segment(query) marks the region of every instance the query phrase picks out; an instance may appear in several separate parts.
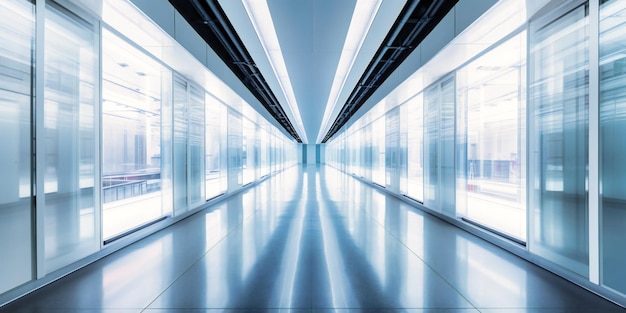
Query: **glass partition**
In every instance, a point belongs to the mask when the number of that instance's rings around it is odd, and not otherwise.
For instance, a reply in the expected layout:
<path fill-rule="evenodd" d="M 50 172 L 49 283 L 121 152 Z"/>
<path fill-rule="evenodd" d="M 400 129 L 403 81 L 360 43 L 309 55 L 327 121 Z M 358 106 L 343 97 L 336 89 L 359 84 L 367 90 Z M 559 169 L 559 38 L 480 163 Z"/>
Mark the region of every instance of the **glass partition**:
<path fill-rule="evenodd" d="M 626 163 L 622 159 L 626 153 L 626 104 L 626 45 L 626 5 L 624 1 L 611 0 L 602 2 L 600 10 L 600 115 L 601 195 L 601 270 L 603 284 L 626 295 L 626 251 L 624 243 L 626 232 L 624 221 L 626 221 Z"/>
<path fill-rule="evenodd" d="M 424 147 L 424 126 L 423 115 L 424 111 L 422 97 L 422 92 L 411 99 L 406 103 L 408 123 L 407 130 L 408 149 L 407 154 L 407 177 L 408 181 L 407 192 L 408 196 L 420 202 L 424 202 L 424 157 L 423 153 Z"/>
<path fill-rule="evenodd" d="M 385 122 L 385 143 L 384 147 L 385 151 L 385 187 L 393 192 L 399 192 L 399 168 L 400 136 L 400 111 L 398 107 L 385 114 L 384 118 Z"/>
<path fill-rule="evenodd" d="M 163 192 L 169 192 L 163 187 L 168 179 L 162 173 L 171 172 L 171 165 L 165 161 L 170 149 L 166 139 L 170 128 L 165 128 L 169 123 L 163 108 L 168 107 L 167 85 L 171 84 L 171 73 L 157 62 L 104 28 L 103 33 L 102 62 L 103 75 L 102 86 L 102 154 L 103 238 L 106 239 L 126 232 L 134 228 L 158 219 L 167 214 L 167 205 Z"/>
<path fill-rule="evenodd" d="M 96 173 L 96 147 L 98 143 L 95 124 L 98 81 L 98 61 L 96 49 L 97 36 L 92 25 L 68 12 L 53 5 L 48 5 L 46 13 L 45 55 L 44 122 L 46 148 L 44 180 L 45 202 L 45 264 L 46 272 L 52 271 L 97 251 L 100 247 L 100 222 L 95 201 Z"/>
<path fill-rule="evenodd" d="M 264 128 L 260 128 L 260 169 L 261 171 L 260 176 L 262 177 L 270 174 L 269 161 L 269 148 L 270 136 L 268 131 Z"/>
<path fill-rule="evenodd" d="M 408 193 L 408 132 L 409 125 L 408 112 L 408 105 L 405 103 L 399 107 L 400 131 L 399 137 L 398 154 L 398 164 L 399 186 L 399 190 L 400 194 L 405 195 Z"/>
<path fill-rule="evenodd" d="M 228 148 L 228 190 L 237 190 L 243 183 L 243 152 L 244 154 L 243 141 L 242 116 L 238 113 L 234 111 L 228 110 L 228 142 L 227 140 Z"/>
<path fill-rule="evenodd" d="M 204 90 L 186 81 L 180 77 L 176 77 L 174 81 L 173 96 L 173 109 L 174 113 L 173 126 L 173 155 L 174 205 L 175 213 L 179 214 L 199 205 L 206 200 L 203 196 L 205 182 L 202 174 L 204 170 L 204 123 L 204 100 L 205 94 Z"/>
<path fill-rule="evenodd" d="M 222 104 L 211 96 L 206 94 L 205 117 L 205 169 L 205 179 L 206 199 L 210 199 L 219 195 L 225 192 L 227 188 L 227 179 L 224 153 L 225 147 L 224 131 L 225 125 L 224 117 L 226 109 Z"/>
<path fill-rule="evenodd" d="M 173 84 L 173 133 L 172 137 L 173 153 L 173 185 L 174 211 L 176 215 L 183 213 L 187 210 L 188 205 L 187 201 L 188 161 L 187 141 L 188 129 L 188 109 L 189 111 L 188 101 L 187 82 L 179 77 L 175 77 Z"/>
<path fill-rule="evenodd" d="M 0 180 L 0 250 L 4 256 L 0 258 L 0 294 L 8 290 L 32 279 L 32 244 L 31 207 L 32 203 L 31 178 L 31 132 L 32 60 L 35 28 L 34 5 L 28 1 L 18 0 L 2 0 L 0 4 L 0 43 L 0 82 L 0 132 L 2 136 L 0 143 L 0 172 L 4 176 Z"/>
<path fill-rule="evenodd" d="M 250 120 L 246 118 L 243 118 L 242 156 L 243 176 L 243 183 L 244 185 L 254 181 L 255 177 L 255 144 L 256 138 L 255 133 L 256 125 Z"/>
<path fill-rule="evenodd" d="M 188 173 L 187 190 L 188 188 L 188 204 L 190 208 L 198 207 L 206 199 L 204 195 L 205 189 L 204 185 L 205 181 L 203 173 L 205 172 L 204 152 L 205 146 L 205 111 L 205 91 L 201 88 L 194 84 L 188 84 L 189 101 L 188 106 L 188 132 L 187 139 L 188 145 L 187 149 L 188 151 L 187 155 L 188 165 L 187 169 Z"/>
<path fill-rule="evenodd" d="M 533 24 L 530 37 L 529 74 L 529 98 L 532 109 L 529 117 L 534 125 L 531 129 L 534 144 L 529 147 L 535 178 L 532 182 L 532 193 L 529 240 L 531 251 L 583 276 L 588 277 L 588 219 L 587 196 L 588 136 L 588 30 L 587 7 L 580 6 L 542 25 Z"/>
<path fill-rule="evenodd" d="M 425 144 L 423 153 L 425 170 L 424 175 L 424 204 L 431 209 L 445 213 L 451 216 L 455 216 L 455 100 L 454 77 L 447 77 L 431 86 L 424 91 L 424 138 Z"/>
<path fill-rule="evenodd" d="M 459 214 L 471 220 L 524 241 L 526 240 L 525 173 L 525 120 L 526 101 L 525 97 L 526 45 L 526 32 L 524 31 L 457 71 L 458 105 L 460 114 L 457 118 L 457 130 L 465 135 L 459 148 L 466 150 L 461 155 L 465 156 L 460 164 L 464 177 L 459 178 L 465 183 L 458 184 L 457 197 L 457 207 L 463 210 Z"/>
<path fill-rule="evenodd" d="M 385 186 L 385 126 L 385 121 L 384 117 L 379 118 L 372 123 L 372 150 L 371 154 L 372 158 L 372 181 L 377 184 L 381 186 Z M 349 147 L 352 143 L 348 141 Z"/>
<path fill-rule="evenodd" d="M 372 124 L 368 124 L 361 129 L 362 135 L 362 149 L 364 169 L 363 170 L 363 177 L 372 182 L 373 161 L 372 152 L 373 151 L 372 144 L 373 139 L 372 138 Z"/>

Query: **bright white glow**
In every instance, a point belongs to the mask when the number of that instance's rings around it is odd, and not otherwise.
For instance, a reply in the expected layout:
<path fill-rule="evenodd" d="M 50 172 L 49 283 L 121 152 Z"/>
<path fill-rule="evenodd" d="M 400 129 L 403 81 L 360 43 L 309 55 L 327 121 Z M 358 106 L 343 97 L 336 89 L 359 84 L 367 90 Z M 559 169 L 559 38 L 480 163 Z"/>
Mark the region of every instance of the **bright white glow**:
<path fill-rule="evenodd" d="M 295 96 L 290 80 L 275 29 L 268 5 L 266 1 L 242 0 L 247 13 L 259 38 L 273 70 L 293 115 L 295 126 L 304 144 L 308 142 Z"/>
<path fill-rule="evenodd" d="M 322 141 L 330 125 L 328 125 L 330 116 L 335 109 L 339 95 L 345 84 L 348 74 L 351 70 L 356 58 L 377 13 L 383 0 L 357 0 L 343 48 L 331 88 L 320 130 L 317 139 L 318 143 Z"/>

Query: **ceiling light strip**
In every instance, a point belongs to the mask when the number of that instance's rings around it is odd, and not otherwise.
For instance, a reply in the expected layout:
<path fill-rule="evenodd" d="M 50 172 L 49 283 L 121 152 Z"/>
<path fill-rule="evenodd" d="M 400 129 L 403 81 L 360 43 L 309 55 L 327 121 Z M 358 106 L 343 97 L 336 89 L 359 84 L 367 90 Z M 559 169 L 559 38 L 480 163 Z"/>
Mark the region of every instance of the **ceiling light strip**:
<path fill-rule="evenodd" d="M 317 143 L 321 142 L 328 130 L 330 117 L 335 110 L 340 92 L 342 91 L 348 76 L 356 60 L 356 58 L 367 35 L 377 13 L 383 0 L 357 0 L 338 65 L 333 81 L 322 122 L 317 138 Z"/>
<path fill-rule="evenodd" d="M 260 40 L 268 59 L 285 97 L 288 105 L 295 120 L 295 124 L 303 143 L 308 143 L 307 137 L 303 125 L 302 120 L 293 89 L 290 80 L 285 63 L 268 5 L 266 1 L 250 0 L 241 0 L 247 13 Z"/>

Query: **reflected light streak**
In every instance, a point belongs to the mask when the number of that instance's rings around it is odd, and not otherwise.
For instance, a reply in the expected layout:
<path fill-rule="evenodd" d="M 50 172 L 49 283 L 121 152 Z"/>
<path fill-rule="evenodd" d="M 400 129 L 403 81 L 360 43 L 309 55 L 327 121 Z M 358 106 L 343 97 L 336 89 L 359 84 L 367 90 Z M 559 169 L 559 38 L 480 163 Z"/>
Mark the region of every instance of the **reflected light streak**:
<path fill-rule="evenodd" d="M 290 230 L 288 240 L 286 252 L 283 256 L 282 264 L 286 264 L 283 280 L 285 283 L 281 284 L 280 299 L 279 303 L 284 306 L 285 305 L 290 308 L 287 312 L 291 312 L 291 307 L 293 302 L 293 294 L 295 286 L 296 275 L 301 253 L 301 243 L 303 239 L 302 237 L 305 219 L 305 212 L 306 203 L 308 200 L 308 175 L 304 171 L 303 176 L 302 191 L 304 195 L 297 204 L 296 221 L 295 227 Z M 293 258 L 294 252 L 295 254 L 295 258 Z"/>
<path fill-rule="evenodd" d="M 220 241 L 223 237 L 222 220 L 222 207 L 214 211 L 209 213 L 205 215 L 205 229 L 206 237 L 205 248 L 207 251 Z"/>
<path fill-rule="evenodd" d="M 333 308 L 337 308 L 347 307 L 347 293 L 350 287 L 344 284 L 345 280 L 340 278 L 342 274 L 338 269 L 342 268 L 341 264 L 336 264 L 331 261 L 339 262 L 341 253 L 337 244 L 337 236 L 329 222 L 331 218 L 328 214 L 328 209 L 324 203 L 327 203 L 321 194 L 321 186 L 319 172 L 316 175 L 316 199 L 319 204 L 319 208 L 320 222 L 322 234 L 322 241 L 325 261 L 327 265 L 328 275 Z M 329 256 L 335 257 L 332 260 Z M 336 313 L 336 309 L 332 310 Z"/>
<path fill-rule="evenodd" d="M 496 285 L 496 287 L 491 286 L 491 288 L 504 289 L 512 293 L 521 297 L 526 296 L 522 287 L 526 286 L 526 272 L 518 268 L 513 266 L 513 263 L 502 260 L 496 255 L 473 243 L 463 238 L 456 237 L 457 247 L 467 247 L 466 255 L 468 280 L 469 284 L 484 282 L 486 277 L 492 283 Z M 468 291 L 482 292 L 483 288 L 472 288 L 478 286 L 468 286 Z M 472 274 L 476 275 L 476 280 L 469 276 Z"/>
<path fill-rule="evenodd" d="M 106 291 L 106 296 L 111 298 L 122 299 L 136 296 L 136 294 L 127 291 L 129 286 L 147 273 L 160 273 L 151 279 L 153 283 L 159 284 L 167 273 L 157 269 L 171 260 L 171 253 L 166 253 L 166 251 L 172 251 L 172 233 L 163 236 L 161 241 L 156 241 L 143 247 L 138 248 L 131 253 L 125 256 L 120 258 L 116 261 L 105 265 L 102 270 L 102 290 Z"/>

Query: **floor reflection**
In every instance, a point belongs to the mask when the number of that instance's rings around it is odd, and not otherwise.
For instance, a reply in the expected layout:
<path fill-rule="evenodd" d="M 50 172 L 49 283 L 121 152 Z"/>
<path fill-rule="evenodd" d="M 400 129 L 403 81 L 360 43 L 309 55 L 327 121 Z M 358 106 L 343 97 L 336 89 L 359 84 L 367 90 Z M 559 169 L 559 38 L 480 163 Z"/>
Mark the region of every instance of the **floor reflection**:
<path fill-rule="evenodd" d="M 75 311 L 93 309 L 138 312 L 252 311 L 319 312 L 421 312 L 429 310 L 448 312 L 476 312 L 504 310 L 511 312 L 554 310 L 558 312 L 618 312 L 622 309 L 547 272 L 360 181 L 328 167 L 295 166 L 83 269 L 0 310 L 4 312 Z"/>

